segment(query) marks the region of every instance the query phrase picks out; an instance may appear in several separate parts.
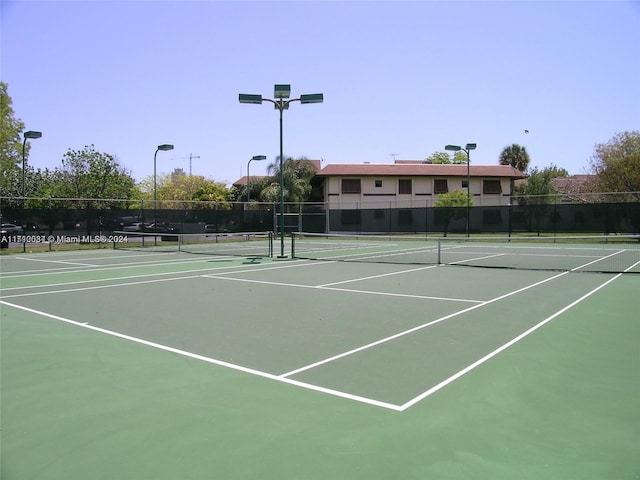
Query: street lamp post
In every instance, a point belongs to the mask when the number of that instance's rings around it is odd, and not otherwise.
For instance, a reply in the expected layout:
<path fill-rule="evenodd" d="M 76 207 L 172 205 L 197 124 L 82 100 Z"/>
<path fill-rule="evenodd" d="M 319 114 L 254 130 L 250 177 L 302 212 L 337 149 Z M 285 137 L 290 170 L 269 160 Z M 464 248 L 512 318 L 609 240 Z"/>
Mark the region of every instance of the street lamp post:
<path fill-rule="evenodd" d="M 477 145 L 474 143 L 467 143 L 464 148 L 460 146 L 456 145 L 446 145 L 444 150 L 455 151 L 464 151 L 467 156 L 467 190 L 466 213 L 466 237 L 469 237 L 470 233 L 470 178 L 470 151 L 475 150 Z"/>
<path fill-rule="evenodd" d="M 247 209 L 249 208 L 250 196 L 250 177 L 249 170 L 251 161 L 261 161 L 266 159 L 267 157 L 264 155 L 256 155 L 251 158 L 248 162 L 247 167 Z"/>
<path fill-rule="evenodd" d="M 284 178 L 283 164 L 284 162 L 283 147 L 283 111 L 288 108 L 292 102 L 298 101 L 302 104 L 319 103 L 323 102 L 323 93 L 300 95 L 300 98 L 289 99 L 291 89 L 289 84 L 276 84 L 274 87 L 274 99 L 265 98 L 261 95 L 257 94 L 239 94 L 239 103 L 260 104 L 266 101 L 274 104 L 275 108 L 279 111 L 280 153 L 279 159 L 280 173 L 279 177 L 280 191 L 280 207 L 279 224 L 281 249 L 279 258 L 287 258 L 284 254 Z"/>
<path fill-rule="evenodd" d="M 162 144 L 157 146 L 157 148 L 154 154 L 154 162 L 153 185 L 153 189 L 154 211 L 154 231 L 158 231 L 157 218 L 157 198 L 156 175 L 156 159 L 158 151 L 169 151 L 174 149 L 174 145 L 168 144 Z M 157 245 L 157 236 L 154 235 L 154 244 Z"/>
<path fill-rule="evenodd" d="M 36 131 L 27 131 L 23 134 L 24 138 L 22 148 L 22 211 L 23 243 L 23 253 L 26 252 L 26 184 L 26 144 L 27 140 L 32 139 L 37 139 L 42 136 L 42 132 Z"/>

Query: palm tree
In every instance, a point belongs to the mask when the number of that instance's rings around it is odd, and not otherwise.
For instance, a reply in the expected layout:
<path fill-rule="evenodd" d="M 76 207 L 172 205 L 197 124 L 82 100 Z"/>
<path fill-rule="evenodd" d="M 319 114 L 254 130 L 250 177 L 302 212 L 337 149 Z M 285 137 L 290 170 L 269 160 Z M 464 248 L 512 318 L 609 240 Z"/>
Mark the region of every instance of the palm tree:
<path fill-rule="evenodd" d="M 314 164 L 305 157 L 294 159 L 290 157 L 283 162 L 283 173 L 284 197 L 287 202 L 302 202 L 307 199 L 311 190 L 311 186 L 310 181 L 317 172 Z M 278 183 L 280 177 L 279 158 L 276 161 L 268 166 L 268 172 Z"/>
<path fill-rule="evenodd" d="M 530 160 L 529 155 L 524 147 L 517 144 L 513 144 L 504 148 L 500 155 L 499 160 L 500 165 L 510 165 L 523 172 L 527 170 Z"/>

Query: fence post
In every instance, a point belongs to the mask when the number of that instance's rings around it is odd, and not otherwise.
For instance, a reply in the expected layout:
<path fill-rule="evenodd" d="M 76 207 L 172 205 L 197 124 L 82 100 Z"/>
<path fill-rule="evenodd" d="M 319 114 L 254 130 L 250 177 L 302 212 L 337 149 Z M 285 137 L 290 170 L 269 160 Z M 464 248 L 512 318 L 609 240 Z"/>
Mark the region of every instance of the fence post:
<path fill-rule="evenodd" d="M 325 210 L 325 233 L 329 233 L 330 231 L 330 202 L 326 201 L 324 206 Z"/>

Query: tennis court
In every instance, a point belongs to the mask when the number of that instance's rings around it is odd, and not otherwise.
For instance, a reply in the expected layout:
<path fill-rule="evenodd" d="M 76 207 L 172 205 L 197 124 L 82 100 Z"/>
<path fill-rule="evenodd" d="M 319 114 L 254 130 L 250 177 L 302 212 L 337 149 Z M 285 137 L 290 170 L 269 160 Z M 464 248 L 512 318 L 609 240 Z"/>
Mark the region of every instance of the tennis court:
<path fill-rule="evenodd" d="M 271 236 L 215 239 L 211 251 L 180 239 L 148 240 L 96 250 L 0 256 L 2 327 L 2 478 L 38 479 L 77 478 L 108 479 L 300 478 L 587 479 L 639 478 L 640 437 L 640 324 L 640 245 L 633 239 L 541 243 L 434 239 L 297 235 L 287 243 L 287 259 L 274 257 Z"/>

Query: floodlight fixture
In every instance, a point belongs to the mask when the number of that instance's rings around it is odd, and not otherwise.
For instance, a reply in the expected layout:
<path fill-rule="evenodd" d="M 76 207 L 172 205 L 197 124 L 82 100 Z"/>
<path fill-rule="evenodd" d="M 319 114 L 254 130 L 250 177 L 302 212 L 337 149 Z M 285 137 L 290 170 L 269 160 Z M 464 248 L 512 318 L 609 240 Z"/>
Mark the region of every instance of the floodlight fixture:
<path fill-rule="evenodd" d="M 24 139 L 36 139 L 41 138 L 42 134 L 42 132 L 36 131 L 28 131 L 24 132 Z"/>
<path fill-rule="evenodd" d="M 304 94 L 300 96 L 300 101 L 302 104 L 319 103 L 323 103 L 323 96 L 322 92 L 317 94 Z"/>
<path fill-rule="evenodd" d="M 465 147 L 467 151 L 468 150 L 475 150 L 477 145 L 475 144 L 477 143 L 467 143 Z"/>
<path fill-rule="evenodd" d="M 157 147 L 157 150 L 162 151 L 167 151 L 172 150 L 174 149 L 174 145 L 168 144 L 162 144 Z"/>
<path fill-rule="evenodd" d="M 445 150 L 452 151 L 460 151 L 462 148 L 460 146 L 454 145 L 446 145 L 445 148 Z"/>
<path fill-rule="evenodd" d="M 286 99 L 290 98 L 291 86 L 288 84 L 276 84 L 274 87 L 274 98 L 279 99 Z"/>
<path fill-rule="evenodd" d="M 261 104 L 262 102 L 262 95 L 250 94 L 239 94 L 239 103 L 254 104 Z"/>

